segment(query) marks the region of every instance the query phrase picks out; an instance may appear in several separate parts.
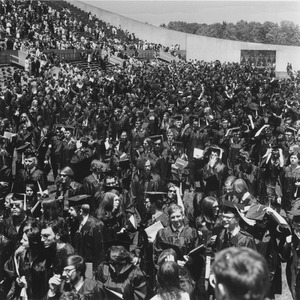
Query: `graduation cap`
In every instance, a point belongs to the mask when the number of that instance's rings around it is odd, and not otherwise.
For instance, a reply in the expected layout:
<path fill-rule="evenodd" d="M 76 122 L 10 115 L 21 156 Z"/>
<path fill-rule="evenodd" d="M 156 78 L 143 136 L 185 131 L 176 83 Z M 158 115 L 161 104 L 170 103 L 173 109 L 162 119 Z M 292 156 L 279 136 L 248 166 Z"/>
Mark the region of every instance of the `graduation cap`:
<path fill-rule="evenodd" d="M 75 130 L 76 129 L 72 126 L 68 125 L 64 126 L 63 126 L 66 132 L 67 131 L 68 131 L 74 134 Z"/>
<path fill-rule="evenodd" d="M 199 121 L 200 120 L 200 116 L 195 114 L 191 115 L 189 117 L 189 123 L 191 124 L 195 121 Z"/>
<path fill-rule="evenodd" d="M 183 144 L 182 142 L 174 141 L 169 151 L 172 153 L 170 154 L 180 154 L 180 152 L 183 152 Z"/>
<path fill-rule="evenodd" d="M 239 152 L 240 157 L 246 160 L 250 160 L 250 153 L 247 151 L 241 149 Z"/>
<path fill-rule="evenodd" d="M 65 127 L 64 126 L 63 124 L 55 124 L 53 127 L 53 128 L 56 132 L 56 130 L 60 130 Z"/>
<path fill-rule="evenodd" d="M 285 132 L 288 132 L 293 134 L 293 135 L 297 133 L 297 130 L 295 128 L 287 126 L 285 129 Z"/>
<path fill-rule="evenodd" d="M 124 170 L 125 169 L 131 168 L 130 167 L 130 161 L 128 155 L 125 153 L 124 153 L 120 156 L 119 161 L 119 167 Z"/>
<path fill-rule="evenodd" d="M 11 203 L 13 201 L 19 201 L 23 202 L 23 209 L 26 210 L 26 194 L 22 193 L 14 193 L 11 199 Z"/>
<path fill-rule="evenodd" d="M 159 141 L 163 142 L 164 140 L 163 135 L 156 135 L 148 137 L 152 140 L 153 144 L 154 143 L 157 141 Z"/>
<path fill-rule="evenodd" d="M 31 148 L 27 148 L 24 153 L 24 155 L 26 158 L 30 158 L 37 157 L 37 153 L 35 149 Z"/>
<path fill-rule="evenodd" d="M 33 185 L 35 189 L 36 192 L 40 191 L 39 190 L 38 181 L 32 180 L 33 179 L 29 179 L 25 181 L 25 184 L 28 185 Z"/>
<path fill-rule="evenodd" d="M 180 186 L 180 181 L 172 178 L 165 178 L 165 180 L 166 184 L 171 183 L 178 187 Z"/>
<path fill-rule="evenodd" d="M 263 220 L 266 213 L 267 212 L 263 209 L 267 207 L 266 205 L 256 204 L 252 204 L 254 205 L 251 205 L 247 212 L 245 216 L 250 219 L 252 220 L 261 221 Z"/>
<path fill-rule="evenodd" d="M 223 212 L 225 211 L 229 211 L 233 213 L 237 213 L 237 209 L 241 211 L 243 211 L 245 207 L 244 205 L 240 203 L 236 203 L 231 201 L 225 200 L 223 200 L 222 205 Z"/>
<path fill-rule="evenodd" d="M 29 142 L 24 143 L 26 144 L 19 146 L 20 147 L 16 148 L 16 151 L 21 152 L 23 152 L 32 146 L 31 145 Z"/>
<path fill-rule="evenodd" d="M 115 239 L 108 240 L 108 241 L 104 243 L 106 244 L 107 248 L 111 248 L 113 246 L 122 246 L 128 251 L 129 251 L 130 245 L 130 241 L 128 240 L 129 241 L 120 238 L 120 239 L 115 238 Z"/>
<path fill-rule="evenodd" d="M 172 118 L 176 121 L 182 121 L 183 120 L 183 116 L 181 115 L 174 115 Z"/>
<path fill-rule="evenodd" d="M 223 149 L 216 145 L 212 145 L 209 149 L 209 156 L 212 152 L 216 152 L 221 160 L 224 151 Z"/>
<path fill-rule="evenodd" d="M 163 197 L 168 194 L 164 192 L 152 191 L 146 191 L 145 193 L 146 197 L 148 197 L 150 201 L 151 202 L 155 202 L 157 200 L 163 200 Z"/>
<path fill-rule="evenodd" d="M 84 194 L 83 195 L 79 195 L 68 198 L 69 204 L 71 206 L 76 206 L 84 204 L 90 204 L 88 199 L 92 196 Z"/>

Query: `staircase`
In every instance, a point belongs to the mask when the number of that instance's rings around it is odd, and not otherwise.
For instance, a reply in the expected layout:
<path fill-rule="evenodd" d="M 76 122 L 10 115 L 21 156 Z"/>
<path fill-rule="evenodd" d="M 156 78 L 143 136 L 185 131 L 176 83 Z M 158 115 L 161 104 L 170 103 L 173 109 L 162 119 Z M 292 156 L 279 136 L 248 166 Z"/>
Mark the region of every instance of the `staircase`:
<path fill-rule="evenodd" d="M 103 69 L 103 67 L 101 67 L 99 63 L 94 62 L 90 63 L 90 65 L 89 66 L 87 62 L 78 61 L 72 61 L 69 63 L 73 66 L 77 66 L 81 69 L 87 71 L 94 71 L 92 72 L 99 70 L 99 69 Z M 113 67 L 114 65 L 108 62 L 107 61 L 105 65 L 105 69 L 109 69 Z"/>

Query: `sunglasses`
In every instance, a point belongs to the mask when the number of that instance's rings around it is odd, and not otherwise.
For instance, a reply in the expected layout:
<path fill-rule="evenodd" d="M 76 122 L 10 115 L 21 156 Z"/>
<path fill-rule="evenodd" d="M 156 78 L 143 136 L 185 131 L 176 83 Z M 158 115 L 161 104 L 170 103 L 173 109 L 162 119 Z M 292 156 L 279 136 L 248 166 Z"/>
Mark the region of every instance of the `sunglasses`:
<path fill-rule="evenodd" d="M 14 208 L 20 208 L 21 206 L 21 204 L 17 203 L 11 203 L 10 206 L 12 208 L 16 207 Z"/>

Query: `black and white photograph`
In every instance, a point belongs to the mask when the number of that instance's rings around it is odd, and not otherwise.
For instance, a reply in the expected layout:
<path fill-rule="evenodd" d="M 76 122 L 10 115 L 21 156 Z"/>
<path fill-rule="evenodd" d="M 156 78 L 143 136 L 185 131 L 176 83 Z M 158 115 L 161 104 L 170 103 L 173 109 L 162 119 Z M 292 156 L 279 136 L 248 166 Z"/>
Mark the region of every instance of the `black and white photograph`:
<path fill-rule="evenodd" d="M 300 300 L 300 1 L 255 1 L 107 0 L 0 0 L 0 300 Z"/>

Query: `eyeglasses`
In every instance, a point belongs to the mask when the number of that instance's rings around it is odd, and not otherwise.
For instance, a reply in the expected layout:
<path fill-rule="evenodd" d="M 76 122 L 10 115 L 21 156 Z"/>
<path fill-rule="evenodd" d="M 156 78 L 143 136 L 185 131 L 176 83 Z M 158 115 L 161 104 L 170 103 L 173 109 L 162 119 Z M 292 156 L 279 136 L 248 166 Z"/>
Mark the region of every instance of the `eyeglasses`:
<path fill-rule="evenodd" d="M 74 268 L 70 268 L 68 269 L 64 268 L 64 272 L 69 276 L 72 271 L 76 269 Z"/>
<path fill-rule="evenodd" d="M 233 216 L 224 215 L 223 213 L 222 218 L 224 219 L 231 220 L 235 217 Z"/>
<path fill-rule="evenodd" d="M 65 174 L 58 174 L 62 177 L 67 177 L 69 175 Z"/>
<path fill-rule="evenodd" d="M 16 207 L 14 208 L 20 208 L 21 204 L 17 203 L 11 203 L 10 206 L 12 208 Z"/>

